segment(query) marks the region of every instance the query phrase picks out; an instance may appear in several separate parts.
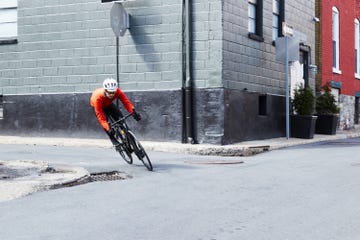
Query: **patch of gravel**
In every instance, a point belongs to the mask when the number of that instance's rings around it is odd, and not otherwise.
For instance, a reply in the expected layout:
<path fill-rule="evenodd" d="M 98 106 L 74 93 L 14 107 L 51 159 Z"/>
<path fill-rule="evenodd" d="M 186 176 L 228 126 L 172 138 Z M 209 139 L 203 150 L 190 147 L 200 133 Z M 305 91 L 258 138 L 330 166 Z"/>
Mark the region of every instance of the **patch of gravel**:
<path fill-rule="evenodd" d="M 29 160 L 16 160 L 14 161 L 0 161 L 0 202 L 7 201 L 29 195 L 35 192 L 47 190 L 52 188 L 52 186 L 57 186 L 76 181 L 90 175 L 86 169 L 79 167 L 75 167 L 63 165 L 59 165 L 50 167 L 48 163 L 44 162 Z"/>

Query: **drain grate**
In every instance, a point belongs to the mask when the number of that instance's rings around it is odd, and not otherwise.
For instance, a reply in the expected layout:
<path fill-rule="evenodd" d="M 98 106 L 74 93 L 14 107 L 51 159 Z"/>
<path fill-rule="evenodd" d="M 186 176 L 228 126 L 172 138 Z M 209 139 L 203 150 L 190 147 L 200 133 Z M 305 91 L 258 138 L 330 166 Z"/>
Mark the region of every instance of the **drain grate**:
<path fill-rule="evenodd" d="M 132 177 L 130 176 L 118 171 L 113 171 L 111 172 L 107 172 L 93 173 L 89 175 L 71 182 L 55 185 L 51 187 L 51 189 L 55 189 L 67 187 L 71 187 L 84 184 L 93 182 L 106 181 L 111 181 L 124 180 Z"/>
<path fill-rule="evenodd" d="M 116 171 L 111 172 L 95 173 L 94 173 L 90 175 L 90 182 L 101 181 L 111 181 L 122 180 L 126 179 L 126 175 L 125 177 L 123 173 Z"/>

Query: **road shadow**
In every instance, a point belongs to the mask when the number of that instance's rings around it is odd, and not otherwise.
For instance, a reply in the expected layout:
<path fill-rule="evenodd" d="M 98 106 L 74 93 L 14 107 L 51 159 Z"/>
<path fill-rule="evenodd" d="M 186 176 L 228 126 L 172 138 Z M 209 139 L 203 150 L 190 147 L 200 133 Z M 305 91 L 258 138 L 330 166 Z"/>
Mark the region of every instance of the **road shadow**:
<path fill-rule="evenodd" d="M 153 164 L 153 171 L 156 172 L 161 172 L 170 170 L 175 169 L 194 169 L 199 167 L 194 165 L 189 165 L 182 163 L 155 163 L 157 164 Z"/>

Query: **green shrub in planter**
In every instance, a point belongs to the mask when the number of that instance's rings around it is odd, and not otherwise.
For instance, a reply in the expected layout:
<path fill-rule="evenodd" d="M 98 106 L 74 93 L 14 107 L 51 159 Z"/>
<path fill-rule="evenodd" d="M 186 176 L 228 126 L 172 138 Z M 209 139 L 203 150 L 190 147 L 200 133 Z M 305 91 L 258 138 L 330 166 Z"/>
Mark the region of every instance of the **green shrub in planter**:
<path fill-rule="evenodd" d="M 335 97 L 334 96 L 331 92 L 330 84 L 328 83 L 323 86 L 322 85 L 323 92 L 324 90 L 323 94 L 322 94 L 316 98 L 316 113 L 319 114 L 335 114 L 339 113 L 339 108 L 336 103 Z"/>
<path fill-rule="evenodd" d="M 321 87 L 322 88 L 324 92 L 319 96 L 316 99 L 316 111 L 318 118 L 316 122 L 315 132 L 321 134 L 325 134 L 332 135 L 336 134 L 336 131 L 339 117 L 338 115 L 339 111 L 339 107 L 337 106 L 336 101 L 334 96 L 331 92 L 331 88 L 329 83 L 328 83 Z"/>
<path fill-rule="evenodd" d="M 300 85 L 299 88 L 295 89 L 294 94 L 294 98 L 292 101 L 292 106 L 295 113 L 295 114 L 302 115 L 311 115 L 314 113 L 314 109 L 315 97 L 313 91 L 311 87 L 307 86 Z"/>
<path fill-rule="evenodd" d="M 290 129 L 291 137 L 304 138 L 309 139 L 313 138 L 315 131 L 315 126 L 317 117 L 313 115 L 314 109 L 315 97 L 312 89 L 308 86 L 300 85 L 294 92 L 294 98 L 292 101 L 292 106 L 294 114 L 290 117 Z"/>

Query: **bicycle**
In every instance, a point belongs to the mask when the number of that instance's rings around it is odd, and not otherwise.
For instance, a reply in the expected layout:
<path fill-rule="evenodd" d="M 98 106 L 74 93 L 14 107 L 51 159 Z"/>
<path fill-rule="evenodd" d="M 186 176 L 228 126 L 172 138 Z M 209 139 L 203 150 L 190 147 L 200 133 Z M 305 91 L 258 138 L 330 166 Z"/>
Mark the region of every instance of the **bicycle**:
<path fill-rule="evenodd" d="M 132 153 L 134 153 L 137 157 L 149 171 L 153 170 L 152 164 L 145 150 L 141 144 L 137 139 L 135 135 L 129 128 L 126 122 L 127 118 L 134 114 L 130 113 L 118 120 L 116 120 L 109 115 L 109 123 L 110 127 L 115 129 L 115 138 L 120 142 L 120 146 L 116 149 L 124 160 L 129 164 L 133 163 Z"/>

